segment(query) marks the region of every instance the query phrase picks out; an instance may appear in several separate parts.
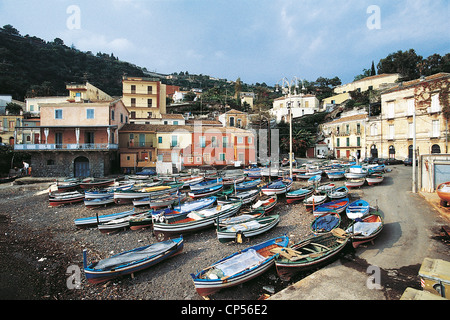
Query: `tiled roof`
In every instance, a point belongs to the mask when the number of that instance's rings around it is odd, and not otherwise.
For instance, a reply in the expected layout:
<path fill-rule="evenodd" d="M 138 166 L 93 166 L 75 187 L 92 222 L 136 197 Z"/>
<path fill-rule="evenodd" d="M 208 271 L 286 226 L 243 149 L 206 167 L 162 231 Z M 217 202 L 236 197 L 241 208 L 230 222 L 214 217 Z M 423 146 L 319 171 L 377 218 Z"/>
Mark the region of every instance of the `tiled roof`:
<path fill-rule="evenodd" d="M 349 122 L 358 120 L 362 120 L 367 118 L 367 114 L 356 114 L 358 115 L 354 115 L 342 118 L 339 118 L 324 124 L 334 124 L 344 122 Z"/>
<path fill-rule="evenodd" d="M 166 119 L 179 119 L 184 120 L 184 118 L 182 114 L 161 114 L 161 118 Z"/>
<path fill-rule="evenodd" d="M 421 79 L 416 79 L 400 83 L 396 86 L 391 88 L 384 91 L 383 90 L 383 94 L 392 92 L 411 88 L 424 82 L 430 81 L 438 79 L 443 79 L 450 78 L 450 73 L 445 73 L 441 72 Z"/>

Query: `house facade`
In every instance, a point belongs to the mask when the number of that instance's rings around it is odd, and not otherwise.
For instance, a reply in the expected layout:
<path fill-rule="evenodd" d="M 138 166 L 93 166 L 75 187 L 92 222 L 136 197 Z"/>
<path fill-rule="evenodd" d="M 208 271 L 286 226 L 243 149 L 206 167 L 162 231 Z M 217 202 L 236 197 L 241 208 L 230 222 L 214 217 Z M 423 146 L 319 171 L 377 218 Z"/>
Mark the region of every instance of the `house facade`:
<path fill-rule="evenodd" d="M 248 114 L 234 109 L 232 109 L 227 112 L 223 114 L 221 114 L 218 118 L 224 127 L 246 128 L 250 125 L 249 124 Z"/>
<path fill-rule="evenodd" d="M 19 144 L 15 144 L 14 150 L 18 152 L 24 151 L 31 153 L 31 165 L 34 176 L 77 177 L 102 177 L 112 173 L 119 163 L 117 154 L 118 148 L 118 131 L 128 120 L 128 111 L 120 99 L 112 102 L 82 103 L 54 103 L 41 105 L 41 112 L 40 125 L 32 127 L 19 126 L 15 131 L 16 136 L 22 136 L 25 131 L 35 135 L 39 133 L 39 140 L 29 141 L 23 141 Z"/>
<path fill-rule="evenodd" d="M 139 77 L 134 77 L 124 76 L 122 80 L 123 90 L 123 95 L 122 99 L 130 114 L 130 123 L 143 124 L 151 118 L 159 118 L 160 115 L 166 113 L 166 85 L 161 83 L 159 80 L 151 78 Z"/>
<path fill-rule="evenodd" d="M 382 93 L 381 97 L 382 103 L 382 120 L 378 130 L 383 134 L 379 142 L 370 147 L 377 148 L 380 157 L 394 157 L 398 159 L 411 158 L 413 153 L 413 142 L 415 137 L 417 154 L 448 153 L 448 124 L 443 111 L 444 104 L 449 105 L 448 91 L 450 87 L 450 73 L 439 73 L 434 75 L 402 83 Z"/>
<path fill-rule="evenodd" d="M 284 121 L 286 122 L 289 121 L 289 111 L 288 106 L 290 105 L 293 119 L 309 114 L 313 114 L 319 111 L 319 101 L 314 95 L 306 94 L 307 95 L 301 94 L 297 95 L 293 95 L 289 97 L 281 97 L 274 100 L 273 104 L 273 108 L 269 110 L 270 115 L 275 118 L 277 123 Z"/>

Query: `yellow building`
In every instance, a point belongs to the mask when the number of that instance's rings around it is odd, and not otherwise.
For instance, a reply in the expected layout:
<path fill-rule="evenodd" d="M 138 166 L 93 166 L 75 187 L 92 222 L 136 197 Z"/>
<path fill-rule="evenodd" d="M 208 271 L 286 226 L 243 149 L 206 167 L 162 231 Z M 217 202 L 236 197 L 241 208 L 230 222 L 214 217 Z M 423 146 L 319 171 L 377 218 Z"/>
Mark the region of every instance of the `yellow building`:
<path fill-rule="evenodd" d="M 94 86 L 88 82 L 82 84 L 70 84 L 66 85 L 66 88 L 69 92 L 69 96 L 67 100 L 69 102 L 80 102 L 89 101 L 93 102 L 106 101 L 112 101 L 114 100 L 111 96 Z"/>
<path fill-rule="evenodd" d="M 371 76 L 346 84 L 338 86 L 334 88 L 334 92 L 337 94 L 345 93 L 356 90 L 360 92 L 371 90 L 383 90 L 396 83 L 400 76 L 401 75 L 397 74 L 383 74 Z"/>
<path fill-rule="evenodd" d="M 380 130 L 377 134 L 382 135 L 379 143 L 374 145 L 378 150 L 379 156 L 384 158 L 393 157 L 401 160 L 407 157 L 412 157 L 414 136 L 416 140 L 417 155 L 423 154 L 440 153 L 448 153 L 448 124 L 443 114 L 442 96 L 446 97 L 448 107 L 448 93 L 450 86 L 450 73 L 439 73 L 434 75 L 402 83 L 382 93 L 381 98 L 382 103 L 381 126 Z"/>
<path fill-rule="evenodd" d="M 22 136 L 16 137 L 15 132 L 15 126 L 22 126 L 23 116 L 22 114 L 19 115 L 0 115 L 0 143 L 6 144 L 13 145 L 15 144 L 17 139 L 21 143 Z"/>
<path fill-rule="evenodd" d="M 321 129 L 332 155 L 333 155 L 338 159 L 347 159 L 345 160 L 356 158 L 361 160 L 366 157 L 365 143 L 366 129 L 367 113 L 359 113 L 355 111 L 350 111 L 343 115 L 339 118 L 321 125 Z"/>
<path fill-rule="evenodd" d="M 161 83 L 159 80 L 150 78 L 140 77 L 132 77 L 124 76 L 122 81 L 123 87 L 123 101 L 130 113 L 130 123 L 141 123 L 145 124 L 145 119 L 160 118 L 160 115 L 166 113 L 166 85 Z"/>

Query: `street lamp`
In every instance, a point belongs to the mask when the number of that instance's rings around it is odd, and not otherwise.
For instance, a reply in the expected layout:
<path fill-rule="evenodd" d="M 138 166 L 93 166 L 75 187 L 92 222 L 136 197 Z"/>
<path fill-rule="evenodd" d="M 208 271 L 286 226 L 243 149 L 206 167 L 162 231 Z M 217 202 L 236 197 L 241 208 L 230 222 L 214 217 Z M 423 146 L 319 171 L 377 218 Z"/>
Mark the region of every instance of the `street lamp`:
<path fill-rule="evenodd" d="M 286 84 L 287 90 L 287 96 L 288 100 L 287 104 L 287 108 L 289 112 L 289 119 L 290 137 L 290 141 L 289 139 L 290 145 L 289 161 L 290 169 L 290 177 L 292 180 L 293 176 L 292 163 L 293 163 L 292 140 L 292 109 L 291 92 L 293 84 L 294 86 L 294 95 L 297 95 L 297 89 L 299 88 L 298 83 L 299 82 L 298 78 L 294 76 L 290 83 L 286 77 L 285 77 L 279 81 L 281 84 L 282 91 L 284 88 Z M 277 93 L 278 91 L 278 83 L 277 82 L 276 88 Z M 285 95 L 285 99 L 286 101 L 286 97 Z"/>

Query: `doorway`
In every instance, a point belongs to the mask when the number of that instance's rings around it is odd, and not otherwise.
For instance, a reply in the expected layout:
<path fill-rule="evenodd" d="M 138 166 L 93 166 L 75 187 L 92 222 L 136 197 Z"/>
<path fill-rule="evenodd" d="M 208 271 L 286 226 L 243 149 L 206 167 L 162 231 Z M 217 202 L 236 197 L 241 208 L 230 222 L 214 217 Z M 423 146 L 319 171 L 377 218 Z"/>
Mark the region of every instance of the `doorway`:
<path fill-rule="evenodd" d="M 90 172 L 89 161 L 86 157 L 82 156 L 78 156 L 80 157 L 75 158 L 74 163 L 74 177 L 88 177 L 90 176 Z"/>

